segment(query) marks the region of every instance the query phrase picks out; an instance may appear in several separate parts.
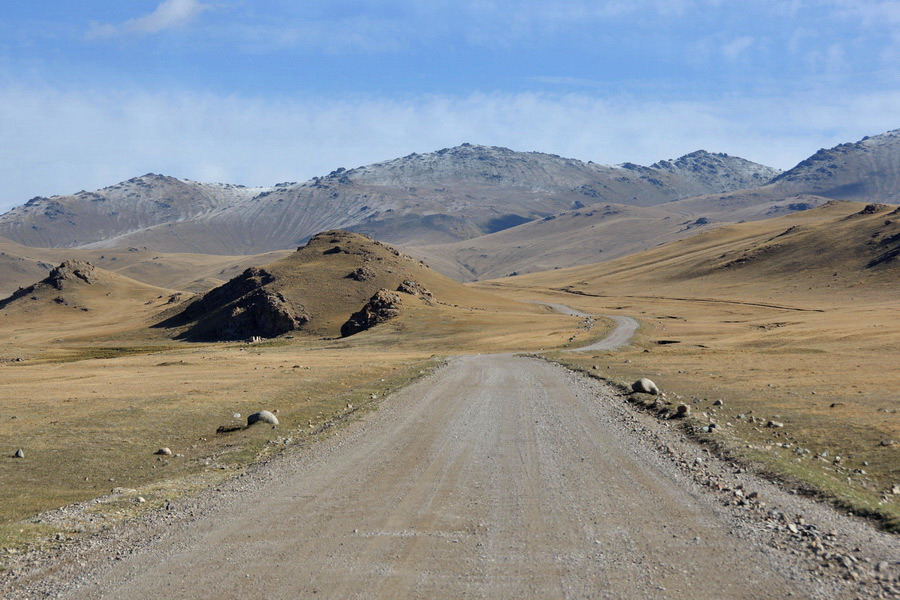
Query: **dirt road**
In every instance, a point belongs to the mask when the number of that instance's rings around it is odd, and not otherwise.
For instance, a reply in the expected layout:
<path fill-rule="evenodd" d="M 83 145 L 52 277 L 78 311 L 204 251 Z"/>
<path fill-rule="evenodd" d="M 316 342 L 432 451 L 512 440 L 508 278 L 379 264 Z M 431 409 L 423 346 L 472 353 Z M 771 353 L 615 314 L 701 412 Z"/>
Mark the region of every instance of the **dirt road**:
<path fill-rule="evenodd" d="M 604 387 L 537 359 L 497 355 L 464 357 L 386 400 L 377 412 L 311 448 L 293 454 L 235 483 L 235 488 L 189 510 L 198 514 L 155 524 L 153 541 L 136 550 L 128 544 L 99 546 L 88 565 L 62 564 L 32 576 L 41 592 L 59 592 L 46 582 L 55 577 L 66 582 L 61 597 L 104 598 L 745 598 L 830 597 L 811 586 L 786 557 L 745 534 L 734 535 L 744 526 L 643 439 L 620 399 L 607 396 Z M 21 588 L 15 597 L 33 597 Z"/>
<path fill-rule="evenodd" d="M 571 349 L 572 352 L 598 351 L 605 351 L 614 350 L 628 344 L 632 337 L 639 327 L 639 322 L 632 317 L 615 315 L 603 315 L 604 317 L 614 321 L 616 325 L 615 329 L 603 339 L 587 346 Z M 596 316 L 578 310 L 564 304 L 540 301 L 531 302 L 545 305 L 563 314 L 581 317 L 587 317 Z"/>

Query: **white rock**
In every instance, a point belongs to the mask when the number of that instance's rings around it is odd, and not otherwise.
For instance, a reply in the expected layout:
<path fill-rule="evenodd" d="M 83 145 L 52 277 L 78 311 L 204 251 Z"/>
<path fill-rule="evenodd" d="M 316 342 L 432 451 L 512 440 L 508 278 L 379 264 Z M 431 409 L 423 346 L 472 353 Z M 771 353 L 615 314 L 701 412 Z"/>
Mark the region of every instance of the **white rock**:
<path fill-rule="evenodd" d="M 247 425 L 250 426 L 258 422 L 266 423 L 274 425 L 278 425 L 280 420 L 270 411 L 263 410 L 249 415 L 247 419 Z"/>
<path fill-rule="evenodd" d="M 642 378 L 632 384 L 632 391 L 640 393 L 646 393 L 654 395 L 659 395 L 660 391 L 654 382 L 647 378 Z"/>

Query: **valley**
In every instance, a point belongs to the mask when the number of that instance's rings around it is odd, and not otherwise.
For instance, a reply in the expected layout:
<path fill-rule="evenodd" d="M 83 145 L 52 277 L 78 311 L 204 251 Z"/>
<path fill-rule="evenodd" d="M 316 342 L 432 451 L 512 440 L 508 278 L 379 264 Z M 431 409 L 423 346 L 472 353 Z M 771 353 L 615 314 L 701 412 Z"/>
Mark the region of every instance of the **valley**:
<path fill-rule="evenodd" d="M 239 591 L 257 597 L 313 593 L 320 589 L 357 597 L 376 584 L 378 595 L 460 595 L 491 589 L 497 595 L 581 597 L 590 588 L 692 597 L 697 577 L 734 597 L 875 597 L 896 592 L 896 532 L 900 526 L 900 427 L 896 346 L 900 336 L 900 210 L 896 206 L 898 137 L 895 131 L 819 152 L 785 173 L 735 157 L 701 151 L 655 164 L 603 166 L 545 154 L 469 144 L 263 188 L 191 182 L 151 173 L 95 192 L 32 200 L 0 217 L 0 447 L 6 448 L 0 474 L 0 592 L 6 597 L 62 593 L 69 597 L 168 595 L 189 570 L 205 572 L 181 596 Z M 307 580 L 246 578 L 276 556 L 302 559 Z M 709 564 L 722 552 L 741 559 L 727 578 Z M 632 383 L 650 377 L 661 394 L 633 394 Z M 223 577 L 206 568 L 235 558 L 243 565 Z M 94 542 L 118 557 L 110 562 L 89 555 Z M 276 422 L 250 425 L 247 417 L 264 409 Z M 282 529 L 270 540 L 266 527 L 244 534 L 269 518 Z M 199 547 L 229 548 L 206 557 Z"/>

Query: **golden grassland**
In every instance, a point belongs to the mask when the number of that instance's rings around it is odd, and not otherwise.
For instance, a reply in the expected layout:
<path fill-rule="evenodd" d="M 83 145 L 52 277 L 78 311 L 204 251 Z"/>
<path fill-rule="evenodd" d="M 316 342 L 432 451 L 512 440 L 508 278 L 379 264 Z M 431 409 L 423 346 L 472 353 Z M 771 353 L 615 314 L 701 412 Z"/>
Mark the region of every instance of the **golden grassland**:
<path fill-rule="evenodd" d="M 75 286 L 64 291 L 65 306 L 49 298 L 26 299 L 0 313 L 0 480 L 0 546 L 14 545 L 48 535 L 47 527 L 26 520 L 41 511 L 107 494 L 115 488 L 136 489 L 135 493 L 114 496 L 100 507 L 124 516 L 159 505 L 167 497 L 215 482 L 287 440 L 294 445 L 316 437 L 331 423 L 358 416 L 385 395 L 436 367 L 445 356 L 461 353 L 532 350 L 564 346 L 579 330 L 582 320 L 465 288 L 446 302 L 430 304 L 417 297 L 402 294 L 400 317 L 349 338 L 328 338 L 302 332 L 255 344 L 241 342 L 193 343 L 172 340 L 172 332 L 150 327 L 168 309 L 169 292 L 103 273 L 101 285 Z M 281 425 L 241 428 L 248 414 L 263 409 L 276 411 Z M 164 446 L 181 456 L 161 457 L 153 453 Z M 17 447 L 25 450 L 25 459 L 11 458 Z M 148 501 L 138 507 L 134 499 L 139 492 Z"/>
<path fill-rule="evenodd" d="M 613 353 L 549 353 L 554 360 L 616 382 L 628 383 L 645 376 L 655 380 L 673 404 L 683 402 L 692 406 L 692 415 L 701 426 L 714 419 L 723 431 L 714 437 L 766 469 L 833 498 L 856 511 L 881 517 L 888 528 L 900 528 L 900 496 L 891 492 L 900 482 L 900 303 L 896 266 L 881 272 L 859 267 L 867 263 L 866 246 L 881 227 L 881 239 L 896 234 L 893 223 L 885 232 L 885 209 L 872 216 L 855 216 L 864 205 L 841 203 L 783 219 L 725 228 L 641 254 L 608 263 L 477 284 L 479 288 L 516 298 L 561 302 L 588 313 L 630 315 L 641 320 L 641 328 L 632 346 Z M 772 237 L 794 226 L 793 234 L 819 238 L 822 247 L 811 249 L 809 239 L 800 239 L 795 249 L 781 237 L 778 251 L 764 251 Z M 744 265 L 751 268 L 713 267 L 753 253 L 771 258 Z M 797 273 L 790 263 L 802 260 L 805 268 Z M 766 427 L 769 420 L 785 424 L 783 428 Z"/>
<path fill-rule="evenodd" d="M 102 271 L 100 284 L 66 289 L 60 304 L 47 289 L 38 300 L 24 299 L 0 311 L 0 547 L 46 538 L 53 530 L 28 519 L 38 512 L 109 493 L 114 488 L 137 489 L 135 493 L 113 495 L 95 510 L 124 517 L 223 479 L 274 448 L 313 440 L 335 422 L 357 417 L 384 396 L 455 354 L 546 351 L 554 359 L 620 383 L 649 375 L 666 392 L 668 401 L 689 403 L 698 422 L 714 419 L 724 431 L 715 437 L 771 472 L 800 481 L 858 511 L 876 515 L 893 528 L 900 522 L 900 496 L 889 493 L 900 481 L 900 422 L 898 418 L 900 308 L 895 261 L 873 269 L 861 267 L 897 234 L 886 209 L 859 216 L 862 205 L 839 203 L 789 217 L 723 228 L 608 263 L 462 286 L 380 246 L 370 247 L 355 237 L 341 242 L 351 253 L 293 253 L 272 268 L 286 297 L 296 297 L 314 316 L 310 329 L 256 345 L 239 342 L 200 343 L 175 340 L 178 331 L 152 327 L 189 297 L 170 299 L 173 292 Z M 400 317 L 349 338 L 336 338 L 340 323 L 372 293 L 346 278 L 364 254 L 381 267 L 373 282 L 388 287 L 410 274 L 435 293 L 435 302 L 402 293 Z M 630 315 L 643 324 L 633 344 L 617 352 L 553 353 L 604 336 L 604 326 L 585 332 L 582 321 L 521 300 L 558 301 L 588 313 Z M 240 428 L 251 411 L 277 409 L 281 426 Z M 159 447 L 169 447 L 178 457 L 154 456 Z M 17 447 L 26 451 L 25 459 L 11 458 Z M 783 422 L 784 428 L 766 428 L 768 420 Z M 147 499 L 142 506 L 134 501 L 137 492 Z"/>

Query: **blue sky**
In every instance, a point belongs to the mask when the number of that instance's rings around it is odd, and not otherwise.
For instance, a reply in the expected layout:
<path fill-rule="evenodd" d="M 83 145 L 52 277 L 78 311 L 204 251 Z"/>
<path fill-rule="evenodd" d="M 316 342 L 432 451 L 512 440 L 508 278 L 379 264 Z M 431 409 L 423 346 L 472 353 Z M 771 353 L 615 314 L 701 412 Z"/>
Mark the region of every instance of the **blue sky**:
<path fill-rule="evenodd" d="M 651 162 L 704 148 L 787 168 L 821 148 L 900 127 L 900 0 L 678 0 L 410 1 L 164 0 L 100 1 L 48 0 L 4 3 L 0 39 L 0 211 L 32 197 L 96 188 L 151 171 L 189 178 L 261 185 L 304 179 L 333 170 L 468 142 L 549 152 L 602 163 Z"/>

